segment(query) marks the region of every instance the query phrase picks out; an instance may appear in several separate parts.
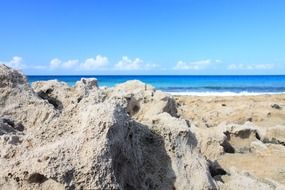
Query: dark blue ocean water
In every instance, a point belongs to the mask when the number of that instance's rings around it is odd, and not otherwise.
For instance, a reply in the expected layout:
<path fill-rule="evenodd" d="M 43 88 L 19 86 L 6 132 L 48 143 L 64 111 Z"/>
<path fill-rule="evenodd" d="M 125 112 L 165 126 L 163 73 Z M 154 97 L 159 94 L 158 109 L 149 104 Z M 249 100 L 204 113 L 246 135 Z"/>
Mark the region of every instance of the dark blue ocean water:
<path fill-rule="evenodd" d="M 280 76 L 212 76 L 148 76 L 150 75 L 144 76 L 92 76 L 28 76 L 29 82 L 33 82 L 37 81 L 57 79 L 57 80 L 65 82 L 72 86 L 75 82 L 79 80 L 83 77 L 93 77 L 97 78 L 99 82 L 99 86 L 106 86 L 110 87 L 123 82 L 136 79 L 152 85 L 158 89 L 168 92 L 185 94 L 198 93 L 254 93 L 258 94 L 275 93 L 285 93 L 285 75 Z"/>

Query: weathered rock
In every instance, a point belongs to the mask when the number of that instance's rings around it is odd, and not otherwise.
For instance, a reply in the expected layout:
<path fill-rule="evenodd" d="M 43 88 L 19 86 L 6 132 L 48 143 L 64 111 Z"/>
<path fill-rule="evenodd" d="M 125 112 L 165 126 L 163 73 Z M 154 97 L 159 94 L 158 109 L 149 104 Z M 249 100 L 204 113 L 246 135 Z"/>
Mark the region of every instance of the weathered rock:
<path fill-rule="evenodd" d="M 15 70 L 11 69 L 4 65 L 0 65 L 0 116 L 5 118 L 9 118 L 17 123 L 21 123 L 24 127 L 29 126 L 30 128 L 39 126 L 49 122 L 57 115 L 57 111 L 53 109 L 53 106 L 47 102 L 40 99 L 29 86 L 27 81 L 25 77 L 21 74 Z"/>
<path fill-rule="evenodd" d="M 228 130 L 223 133 L 227 136 L 227 141 L 233 149 L 233 153 L 242 153 L 249 152 L 250 150 L 250 146 L 252 142 L 260 139 L 260 130 L 254 126 L 249 122 L 248 122 L 243 125 L 228 125 L 227 129 Z"/>
<path fill-rule="evenodd" d="M 246 184 L 250 187 L 259 189 L 258 187 L 267 189 L 268 184 L 264 185 L 262 179 L 269 179 L 274 183 L 285 184 L 285 173 L 283 167 L 285 164 L 285 156 L 284 152 L 285 148 L 280 141 L 269 141 L 264 144 L 264 140 L 265 136 L 269 137 L 269 134 L 278 138 L 277 134 L 268 132 L 268 134 L 265 129 L 254 126 L 249 122 L 243 125 L 229 124 L 222 124 L 216 127 L 209 128 L 209 129 L 193 127 L 193 131 L 198 140 L 198 147 L 203 155 L 210 161 L 210 170 L 212 175 L 217 181 L 221 181 L 223 189 L 244 189 Z M 248 179 L 243 176 L 232 177 L 236 175 L 230 168 L 235 167 L 242 171 L 246 171 L 250 173 L 250 175 L 259 180 Z M 267 128 L 273 131 L 279 129 L 279 127 Z M 270 189 L 278 189 L 285 186 L 278 186 Z M 226 172 L 222 175 L 217 174 L 222 171 Z M 229 178 L 225 176 L 231 176 L 230 180 L 224 180 Z M 282 137 L 282 133 L 280 133 L 280 138 Z"/>
<path fill-rule="evenodd" d="M 211 160 L 215 160 L 225 153 L 240 153 L 249 152 L 251 147 L 251 143 L 256 140 L 260 139 L 260 130 L 248 122 L 243 125 L 231 124 L 225 124 L 223 123 L 218 126 L 210 128 L 211 129 L 205 128 L 199 128 L 192 125 L 192 130 L 197 138 L 198 140 L 198 146 L 201 152 L 207 159 Z"/>
<path fill-rule="evenodd" d="M 39 97 L 47 101 L 54 106 L 55 109 L 61 112 L 64 111 L 70 112 L 79 103 L 85 96 L 85 98 L 89 96 L 89 93 L 94 93 L 92 94 L 96 96 L 102 92 L 98 91 L 97 81 L 95 78 L 85 79 L 87 78 L 82 78 L 81 80 L 76 83 L 74 87 L 70 87 L 67 83 L 54 80 L 34 82 L 32 85 L 33 90 L 36 92 Z M 103 99 L 103 97 L 100 98 Z"/>
<path fill-rule="evenodd" d="M 66 83 L 57 81 L 58 80 L 51 80 L 47 81 L 44 81 L 34 82 L 32 85 L 33 90 L 36 92 L 39 97 L 45 100 L 55 107 L 53 108 L 60 111 L 64 109 L 62 108 L 65 107 L 69 105 L 72 102 L 68 101 L 68 99 L 70 96 L 70 88 Z"/>
<path fill-rule="evenodd" d="M 150 120 L 151 117 L 157 114 L 165 112 L 169 113 L 172 116 L 177 117 L 177 110 L 175 100 L 171 96 L 164 93 L 155 89 L 151 86 L 143 83 L 139 81 L 133 80 L 116 86 L 109 94 L 110 97 L 123 97 L 128 101 L 127 111 L 130 115 L 141 121 L 142 120 Z"/>
<path fill-rule="evenodd" d="M 196 147 L 197 141 L 188 124 L 185 120 L 176 118 L 176 111 L 175 102 L 171 97 L 140 82 L 131 82 L 123 84 L 113 89 L 98 89 L 94 79 L 90 80 L 82 80 L 72 87 L 57 81 L 38 82 L 33 84 L 34 90 L 30 88 L 25 78 L 20 73 L 1 65 L 1 76 L 4 82 L 1 83 L 1 117 L 11 120 L 0 120 L 1 135 L 0 168 L 0 189 L 7 189 L 216 189 L 216 183 L 210 174 L 206 160 L 201 155 Z M 17 123 L 23 123 L 23 127 L 16 128 Z M 12 105 L 16 103 L 11 100 L 16 100 L 17 109 Z M 41 114 L 48 115 L 42 119 Z M 138 111 L 134 106 L 139 105 Z"/>
<path fill-rule="evenodd" d="M 263 134 L 261 136 L 261 140 L 265 143 L 269 143 L 280 144 L 285 146 L 285 126 L 283 125 L 279 125 L 272 127 L 268 127 L 268 128 L 263 130 Z"/>
<path fill-rule="evenodd" d="M 285 186 L 285 159 L 283 125 L 285 121 L 285 112 L 282 107 L 285 103 L 285 94 L 278 95 L 240 96 L 224 96 L 220 97 L 208 96 L 204 97 L 194 96 L 176 96 L 177 103 L 179 104 L 178 111 L 180 117 L 191 121 L 191 129 L 196 137 L 198 142 L 197 147 L 209 162 L 210 172 L 214 179 L 221 185 L 222 189 L 260 189 L 258 185 L 260 183 L 264 188 L 263 179 L 274 183 L 279 183 Z M 243 176 L 243 172 L 248 172 L 254 179 L 254 186 L 246 183 L 248 179 Z M 239 177 L 230 168 L 235 167 L 243 177 Z M 225 180 L 226 176 L 232 176 L 230 180 Z M 266 184 L 265 188 L 271 189 Z M 284 189 L 284 187 L 276 188 Z M 227 172 L 224 175 L 223 171 Z"/>
<path fill-rule="evenodd" d="M 79 91 L 84 91 L 82 92 L 87 93 L 91 90 L 94 89 L 98 89 L 98 83 L 96 78 L 81 78 L 81 80 L 77 82 L 76 81 L 75 88 Z"/>
<path fill-rule="evenodd" d="M 271 107 L 274 109 L 281 110 L 282 109 L 280 105 L 276 104 L 272 104 Z"/>
<path fill-rule="evenodd" d="M 195 185 L 193 184 L 190 186 L 194 189 L 210 189 L 215 187 L 215 183 L 214 180 L 205 181 L 200 179 L 211 179 L 209 170 L 208 169 L 207 163 L 201 156 L 198 152 L 197 145 L 197 140 L 191 131 L 186 121 L 182 119 L 176 118 L 165 112 L 166 113 L 161 113 L 152 117 L 152 123 L 148 123 L 151 121 L 144 121 L 151 130 L 163 137 L 165 144 L 165 148 L 167 153 L 171 159 L 172 167 L 176 175 L 175 187 L 178 189 L 188 189 L 191 181 L 195 181 Z"/>
<path fill-rule="evenodd" d="M 261 179 L 251 175 L 249 173 L 245 172 L 238 172 L 235 168 L 231 168 L 231 172 L 230 170 L 231 175 L 224 175 L 222 178 L 224 182 L 225 183 L 219 183 L 220 185 L 220 189 L 223 190 L 240 190 L 249 189 L 268 190 L 284 190 L 285 186 L 282 185 L 276 182 L 265 179 Z"/>
<path fill-rule="evenodd" d="M 222 144 L 228 142 L 224 133 L 225 130 L 224 127 L 219 127 L 221 126 L 211 128 L 210 132 L 209 133 L 209 129 L 203 128 L 199 128 L 193 125 L 192 124 L 191 128 L 197 139 L 198 147 L 203 155 L 208 159 L 213 161 L 217 159 L 220 155 L 225 154 L 223 153 L 228 151 L 224 149 L 228 148 Z"/>
<path fill-rule="evenodd" d="M 279 126 L 262 129 L 249 122 L 241 125 L 225 123 L 210 128 L 202 127 L 197 127 L 191 122 L 182 118 L 178 112 L 176 102 L 173 97 L 155 89 L 151 86 L 138 81 L 129 81 L 112 88 L 98 89 L 97 79 L 80 79 L 73 88 L 65 83 L 53 80 L 32 83 L 32 89 L 23 75 L 16 71 L 0 64 L 0 189 L 126 189 L 220 189 L 285 189 L 278 182 L 285 185 L 284 162 L 277 157 L 284 157 L 284 140 L 283 127 Z M 231 166 L 251 172 L 250 174 L 234 170 Z M 255 163 L 248 166 L 246 162 Z M 220 107 L 227 109 L 228 105 Z"/>

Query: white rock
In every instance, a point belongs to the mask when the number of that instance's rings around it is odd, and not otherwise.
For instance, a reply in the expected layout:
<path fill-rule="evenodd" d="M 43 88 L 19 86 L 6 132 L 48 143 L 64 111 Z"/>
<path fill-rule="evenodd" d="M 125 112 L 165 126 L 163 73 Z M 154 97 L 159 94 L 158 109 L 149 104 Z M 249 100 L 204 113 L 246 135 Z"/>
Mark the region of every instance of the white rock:
<path fill-rule="evenodd" d="M 2 65 L 0 74 L 1 80 L 1 117 L 8 117 L 15 123 L 22 122 L 25 130 L 8 132 L 0 136 L 1 141 L 0 162 L 0 189 L 7 189 L 156 189 L 216 189 L 216 184 L 209 174 L 207 163 L 196 148 L 196 140 L 185 120 L 176 118 L 176 112 L 175 101 L 169 96 L 152 88 L 138 81 L 125 83 L 113 89 L 98 89 L 95 80 L 82 80 L 73 87 L 59 81 L 49 81 L 32 83 L 34 90 L 30 88 L 25 78 L 19 73 Z M 1 132 L 7 126 L 2 122 Z M 11 138 L 14 143 L 7 143 Z M 138 110 L 134 109 L 135 105 L 139 106 Z M 42 119 L 42 114 L 46 115 Z"/>

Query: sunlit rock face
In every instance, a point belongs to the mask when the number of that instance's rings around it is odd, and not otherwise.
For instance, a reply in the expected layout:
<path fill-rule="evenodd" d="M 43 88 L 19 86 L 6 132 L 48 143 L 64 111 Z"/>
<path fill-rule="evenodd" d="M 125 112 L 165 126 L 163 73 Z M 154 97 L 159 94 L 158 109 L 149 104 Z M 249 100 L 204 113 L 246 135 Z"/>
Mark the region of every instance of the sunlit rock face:
<path fill-rule="evenodd" d="M 130 81 L 113 88 L 102 89 L 98 88 L 97 79 L 82 79 L 72 88 L 65 83 L 53 80 L 33 83 L 31 88 L 25 77 L 20 73 L 1 64 L 0 69 L 0 137 L 1 148 L 0 153 L 0 189 L 7 189 L 143 189 L 218 189 L 217 183 L 211 175 L 208 164 L 197 147 L 197 140 L 190 127 L 189 123 L 178 116 L 175 100 L 170 96 L 138 81 Z"/>

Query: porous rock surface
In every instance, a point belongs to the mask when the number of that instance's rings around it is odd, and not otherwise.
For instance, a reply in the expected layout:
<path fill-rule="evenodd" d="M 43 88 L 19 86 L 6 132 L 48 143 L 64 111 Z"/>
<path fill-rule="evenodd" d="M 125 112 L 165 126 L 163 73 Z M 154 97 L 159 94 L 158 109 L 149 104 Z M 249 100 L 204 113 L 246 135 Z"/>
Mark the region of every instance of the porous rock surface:
<path fill-rule="evenodd" d="M 83 78 L 72 87 L 63 82 L 54 80 L 34 82 L 30 87 L 25 76 L 13 69 L 0 64 L 0 189 L 44 189 L 48 190 L 59 189 L 121 189 L 125 190 L 142 189 L 182 190 L 221 189 L 266 189 L 279 190 L 284 189 L 284 178 L 276 171 L 277 167 L 282 169 L 283 162 L 279 162 L 273 169 L 256 170 L 254 166 L 250 172 L 236 170 L 244 166 L 245 160 L 264 158 L 264 162 L 274 159 L 276 155 L 272 154 L 273 146 L 277 154 L 285 148 L 279 144 L 284 142 L 284 128 L 280 126 L 273 127 L 268 130 L 260 129 L 248 122 L 242 125 L 232 124 L 221 124 L 210 129 L 197 126 L 182 117 L 178 105 L 173 97 L 139 81 L 129 81 L 111 88 L 99 88 L 96 78 Z M 244 158 L 232 156 L 237 154 L 244 155 Z M 265 154 L 274 155 L 271 157 L 264 157 Z"/>
<path fill-rule="evenodd" d="M 33 83 L 31 88 L 24 75 L 4 65 L 0 65 L 0 183 L 0 189 L 130 189 L 218 189 L 217 183 L 211 176 L 207 162 L 197 149 L 197 140 L 189 127 L 189 123 L 183 119 L 178 118 L 175 103 L 172 97 L 138 81 L 130 81 L 112 88 L 102 89 L 98 88 L 96 79 L 82 79 L 72 88 L 65 83 L 53 80 Z"/>
<path fill-rule="evenodd" d="M 197 146 L 210 164 L 210 171 L 213 177 L 215 178 L 220 189 L 231 189 L 235 190 L 250 189 L 285 189 L 285 174 L 284 170 L 285 162 L 285 148 L 283 142 L 283 126 L 270 127 L 266 129 L 254 125 L 250 122 L 247 122 L 241 125 L 237 124 L 228 124 L 222 123 L 217 126 L 209 128 L 197 127 L 193 126 L 192 129 L 193 134 L 197 137 L 198 144 Z"/>

